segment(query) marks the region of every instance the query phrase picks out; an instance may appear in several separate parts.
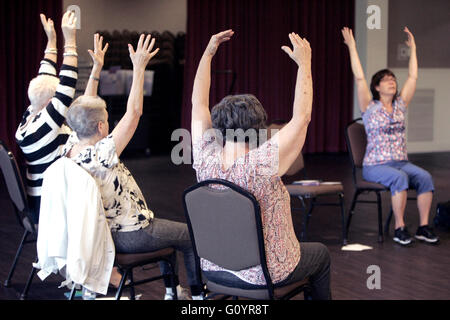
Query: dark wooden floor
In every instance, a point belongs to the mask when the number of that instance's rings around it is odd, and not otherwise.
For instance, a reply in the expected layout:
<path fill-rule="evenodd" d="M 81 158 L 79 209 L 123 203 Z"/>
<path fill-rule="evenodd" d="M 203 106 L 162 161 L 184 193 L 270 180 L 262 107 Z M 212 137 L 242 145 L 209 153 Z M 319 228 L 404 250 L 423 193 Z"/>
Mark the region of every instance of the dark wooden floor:
<path fill-rule="evenodd" d="M 357 252 L 342 251 L 340 215 L 338 208 L 328 207 L 317 208 L 313 213 L 308 232 L 310 241 L 317 241 L 326 244 L 330 251 L 332 259 L 332 288 L 333 298 L 338 300 L 407 299 L 427 299 L 446 300 L 450 299 L 450 234 L 436 229 L 441 240 L 439 245 L 435 246 L 417 242 L 409 247 L 401 247 L 392 241 L 393 226 L 383 244 L 377 243 L 377 230 L 376 205 L 360 204 L 356 209 L 349 236 L 350 243 L 358 243 L 373 247 L 372 250 Z M 184 215 L 182 211 L 181 196 L 184 189 L 195 182 L 195 173 L 189 165 L 174 166 L 169 157 L 160 156 L 147 158 L 129 158 L 123 159 L 140 186 L 150 207 L 158 217 L 184 222 Z M 0 274 L 0 300 L 17 298 L 25 283 L 36 250 L 32 244 L 24 250 L 10 288 L 5 288 L 2 283 L 6 277 L 22 233 L 16 221 L 2 181 L 0 185 Z M 347 210 L 349 206 L 353 192 L 349 161 L 346 155 L 326 155 L 306 155 L 305 160 L 309 178 L 320 179 L 331 181 L 342 181 L 344 185 Z M 428 170 L 433 175 L 436 189 L 430 218 L 434 217 L 437 202 L 450 200 L 450 153 L 435 153 L 431 154 L 410 155 L 410 160 Z M 65 299 L 64 294 L 69 290 L 57 288 L 62 279 L 59 275 L 52 275 L 43 282 L 36 277 L 29 293 L 29 299 Z M 155 300 L 163 298 L 164 290 L 161 281 L 140 286 L 136 291 L 142 294 L 141 299 Z M 368 274 L 366 269 L 371 265 L 378 265 L 381 271 L 381 289 L 368 290 L 367 285 Z M 418 214 L 415 202 L 407 202 L 406 222 L 411 232 L 415 232 L 418 222 Z M 292 215 L 298 237 L 301 230 L 301 213 L 296 211 Z M 384 218 L 389 210 L 389 194 L 383 196 Z M 186 284 L 184 266 L 180 262 L 180 275 L 182 284 Z M 138 276 L 144 273 L 158 273 L 158 268 L 148 271 L 137 271 Z M 292 177 L 289 181 L 300 177 Z M 294 206 L 299 204 L 293 200 Z"/>

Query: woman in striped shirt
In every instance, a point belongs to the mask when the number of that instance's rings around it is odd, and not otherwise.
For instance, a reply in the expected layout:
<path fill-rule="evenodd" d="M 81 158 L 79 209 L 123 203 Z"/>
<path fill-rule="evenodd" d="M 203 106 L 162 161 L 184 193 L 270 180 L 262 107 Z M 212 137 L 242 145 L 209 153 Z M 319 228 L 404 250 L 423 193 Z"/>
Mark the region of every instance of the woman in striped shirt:
<path fill-rule="evenodd" d="M 41 62 L 38 76 L 31 81 L 28 90 L 29 99 L 31 104 L 26 110 L 22 120 L 16 132 L 16 140 L 24 154 L 27 166 L 26 175 L 26 184 L 30 210 L 36 224 L 38 223 L 42 180 L 42 175 L 48 166 L 52 164 L 64 145 L 71 130 L 63 124 L 65 120 L 67 110 L 74 97 L 78 71 L 77 66 L 78 59 L 76 49 L 76 18 L 73 12 L 68 11 L 63 15 L 61 26 L 65 42 L 64 49 L 64 57 L 58 78 L 56 74 L 57 51 L 56 46 L 56 34 L 52 19 L 46 19 L 45 15 L 41 14 L 41 21 L 48 39 L 44 58 Z"/>

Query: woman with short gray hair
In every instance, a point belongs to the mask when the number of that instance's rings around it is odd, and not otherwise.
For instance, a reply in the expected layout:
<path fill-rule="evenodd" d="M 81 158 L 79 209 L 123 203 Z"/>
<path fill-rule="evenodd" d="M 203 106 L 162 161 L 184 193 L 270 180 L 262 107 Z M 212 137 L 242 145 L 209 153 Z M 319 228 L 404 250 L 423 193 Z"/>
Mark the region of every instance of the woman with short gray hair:
<path fill-rule="evenodd" d="M 173 247 L 183 253 L 192 296 L 195 300 L 203 298 L 202 285 L 195 272 L 195 264 L 193 251 L 188 230 L 186 224 L 163 219 L 155 218 L 154 213 L 149 209 L 142 193 L 131 173 L 119 159 L 119 157 L 135 133 L 143 108 L 143 89 L 145 68 L 152 57 L 157 53 L 159 49 L 152 51 L 155 41 L 149 34 L 146 38 L 141 34 L 136 51 L 129 45 L 130 56 L 133 66 L 133 80 L 125 114 L 113 130 L 109 134 L 108 115 L 105 102 L 96 95 L 97 84 L 92 87 L 92 96 L 85 95 L 78 98 L 71 105 L 68 112 L 68 124 L 74 131 L 64 148 L 63 155 L 70 158 L 90 173 L 95 179 L 101 193 L 105 212 L 117 253 L 134 253 L 151 252 L 164 248 Z M 174 285 L 168 278 L 164 280 L 166 288 L 165 300 L 172 300 L 176 294 L 171 290 L 173 286 L 177 287 L 177 295 L 179 299 L 188 299 L 187 290 L 180 287 L 177 275 L 176 279 Z M 170 268 L 166 262 L 161 262 L 161 270 L 162 274 L 170 274 Z M 173 265 L 176 265 L 176 255 L 172 255 Z"/>

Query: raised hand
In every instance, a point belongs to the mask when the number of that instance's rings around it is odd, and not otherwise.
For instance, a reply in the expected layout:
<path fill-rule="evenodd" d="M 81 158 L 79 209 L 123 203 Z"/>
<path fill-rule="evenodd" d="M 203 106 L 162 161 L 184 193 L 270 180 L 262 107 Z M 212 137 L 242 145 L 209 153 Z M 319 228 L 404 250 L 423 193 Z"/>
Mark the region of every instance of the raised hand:
<path fill-rule="evenodd" d="M 290 33 L 289 38 L 293 47 L 293 50 L 287 46 L 282 46 L 282 50 L 286 52 L 289 56 L 292 59 L 296 62 L 299 67 L 304 66 L 310 66 L 311 62 L 311 48 L 309 42 L 304 38 L 303 40 L 297 33 Z"/>
<path fill-rule="evenodd" d="M 137 47 L 135 52 L 132 45 L 128 43 L 129 54 L 130 52 L 130 58 L 132 61 L 134 69 L 145 69 L 145 68 L 150 60 L 152 58 L 159 52 L 159 47 L 153 51 L 152 50 L 154 46 L 155 42 L 155 38 L 152 39 L 150 34 L 146 36 L 146 38 L 144 34 L 141 34 L 138 43 Z M 145 37 L 145 41 L 144 40 Z"/>
<path fill-rule="evenodd" d="M 356 47 L 356 45 L 352 30 L 347 27 L 344 27 L 341 31 L 344 39 L 344 43 L 350 48 L 352 48 Z"/>
<path fill-rule="evenodd" d="M 96 33 L 94 36 L 94 51 L 93 51 L 89 49 L 88 52 L 90 55 L 93 61 L 94 65 L 96 65 L 100 67 L 103 67 L 104 61 L 104 57 L 109 45 L 107 42 L 105 46 L 102 50 L 103 44 L 103 37 Z"/>
<path fill-rule="evenodd" d="M 64 14 L 62 18 L 61 26 L 65 41 L 68 42 L 75 42 L 76 30 L 76 23 L 77 19 L 74 13 L 74 12 L 67 10 Z"/>
<path fill-rule="evenodd" d="M 205 54 L 212 56 L 214 56 L 220 44 L 229 40 L 230 40 L 234 33 L 235 32 L 230 29 L 219 33 L 212 36 L 205 51 Z"/>
<path fill-rule="evenodd" d="M 413 35 L 407 27 L 405 27 L 404 30 L 405 34 L 406 33 L 408 38 L 406 42 L 405 42 L 407 46 L 411 48 L 415 48 L 416 47 L 415 40 Z"/>
<path fill-rule="evenodd" d="M 54 28 L 54 24 L 53 20 L 49 18 L 47 19 L 45 15 L 44 14 L 40 14 L 40 17 L 42 25 L 47 36 L 48 41 L 51 42 L 56 43 L 57 35 L 56 37 L 56 32 Z"/>

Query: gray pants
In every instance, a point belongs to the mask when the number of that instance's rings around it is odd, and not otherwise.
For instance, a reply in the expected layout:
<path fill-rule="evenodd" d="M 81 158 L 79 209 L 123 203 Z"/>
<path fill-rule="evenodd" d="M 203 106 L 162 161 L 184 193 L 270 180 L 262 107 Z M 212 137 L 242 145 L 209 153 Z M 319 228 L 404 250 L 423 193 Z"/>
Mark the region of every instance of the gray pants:
<path fill-rule="evenodd" d="M 311 296 L 313 300 L 327 300 L 331 299 L 330 282 L 330 266 L 331 262 L 329 252 L 325 245 L 320 243 L 306 242 L 300 243 L 301 251 L 301 258 L 299 263 L 292 273 L 288 277 L 288 278 L 277 284 L 275 286 L 288 284 L 308 278 L 312 288 Z"/>
<path fill-rule="evenodd" d="M 301 259 L 294 271 L 284 280 L 274 285 L 277 287 L 285 285 L 308 278 L 312 288 L 311 297 L 314 300 L 327 300 L 331 299 L 330 282 L 330 257 L 327 247 L 320 243 L 300 242 L 301 251 Z M 230 272 L 223 271 L 203 271 L 204 275 L 209 279 L 228 286 L 241 288 L 244 289 L 256 289 L 264 287 L 245 282 Z"/>
<path fill-rule="evenodd" d="M 112 236 L 116 247 L 116 252 L 121 253 L 139 253 L 150 252 L 165 248 L 171 247 L 183 253 L 185 267 L 187 272 L 188 282 L 191 287 L 197 286 L 201 285 L 195 271 L 195 262 L 194 255 L 188 229 L 186 224 L 178 222 L 155 218 L 148 227 L 136 231 L 126 232 L 112 232 Z M 160 266 L 162 274 L 169 274 L 170 270 L 169 265 L 165 262 L 161 262 Z M 178 274 L 178 268 L 176 260 L 176 256 L 174 254 L 172 264 L 174 265 L 176 274 Z"/>

